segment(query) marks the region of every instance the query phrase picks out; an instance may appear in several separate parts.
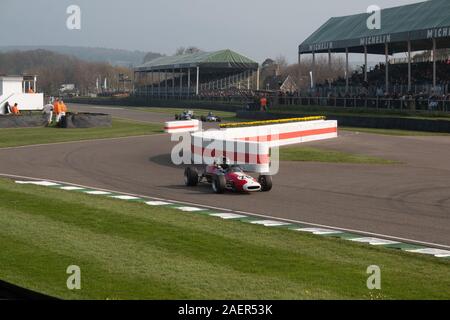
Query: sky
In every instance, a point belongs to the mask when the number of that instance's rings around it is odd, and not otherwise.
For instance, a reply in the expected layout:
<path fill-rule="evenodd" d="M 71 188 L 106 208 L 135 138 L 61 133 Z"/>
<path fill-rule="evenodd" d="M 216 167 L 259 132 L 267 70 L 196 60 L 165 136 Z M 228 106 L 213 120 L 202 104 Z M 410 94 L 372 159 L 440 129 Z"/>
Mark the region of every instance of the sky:
<path fill-rule="evenodd" d="M 0 20 L 0 45 L 61 45 L 99 47 L 157 52 L 170 55 L 180 46 L 195 46 L 207 51 L 212 51 L 228 48 L 261 62 L 269 57 L 274 58 L 281 55 L 293 64 L 297 59 L 298 45 L 331 17 L 365 12 L 370 5 L 377 5 L 382 8 L 420 2 L 416 0 L 181 0 L 35 0 L 0 0 L 0 10 L 3 14 Z M 81 30 L 69 30 L 65 24 L 69 16 L 66 11 L 70 5 L 77 5 L 81 10 Z"/>

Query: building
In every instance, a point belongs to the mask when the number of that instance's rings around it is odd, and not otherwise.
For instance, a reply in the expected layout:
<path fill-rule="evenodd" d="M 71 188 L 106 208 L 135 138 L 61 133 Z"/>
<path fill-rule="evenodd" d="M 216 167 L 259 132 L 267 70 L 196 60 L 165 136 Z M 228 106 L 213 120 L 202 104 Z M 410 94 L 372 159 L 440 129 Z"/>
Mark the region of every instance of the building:
<path fill-rule="evenodd" d="M 256 62 L 242 55 L 227 49 L 214 52 L 200 52 L 176 56 L 162 57 L 155 59 L 135 68 L 135 82 L 136 94 L 139 96 L 147 96 L 160 98 L 181 97 L 197 96 L 208 92 L 226 90 L 259 90 L 259 64 Z"/>
<path fill-rule="evenodd" d="M 44 103 L 44 95 L 41 93 L 27 93 L 31 90 L 36 91 L 36 76 L 0 76 L 0 114 L 4 114 L 4 106 L 7 102 L 11 105 L 18 104 L 20 111 L 35 110 L 42 110 Z"/>
<path fill-rule="evenodd" d="M 368 22 L 374 13 L 364 13 L 348 16 L 331 18 L 301 44 L 299 46 L 299 64 L 304 54 L 311 54 L 313 59 L 311 74 L 315 76 L 316 54 L 327 53 L 331 64 L 331 54 L 336 53 L 346 53 L 346 71 L 345 75 L 346 85 L 346 91 L 348 91 L 350 74 L 349 67 L 349 53 L 356 53 L 363 54 L 365 63 L 363 73 L 365 82 L 370 81 L 367 77 L 367 54 L 385 55 L 385 92 L 389 94 L 389 61 L 391 55 L 399 53 L 407 53 L 407 59 L 408 69 L 405 75 L 407 79 L 408 91 L 411 91 L 412 81 L 411 75 L 412 59 L 411 52 L 429 50 L 433 52 L 432 56 L 436 57 L 436 49 L 450 48 L 450 0 L 430 0 L 424 2 L 384 9 L 380 13 L 381 21 L 380 28 L 368 28 Z M 432 84 L 435 89 L 437 83 L 436 70 L 436 58 L 432 62 Z M 299 79 L 306 75 L 299 75 Z"/>

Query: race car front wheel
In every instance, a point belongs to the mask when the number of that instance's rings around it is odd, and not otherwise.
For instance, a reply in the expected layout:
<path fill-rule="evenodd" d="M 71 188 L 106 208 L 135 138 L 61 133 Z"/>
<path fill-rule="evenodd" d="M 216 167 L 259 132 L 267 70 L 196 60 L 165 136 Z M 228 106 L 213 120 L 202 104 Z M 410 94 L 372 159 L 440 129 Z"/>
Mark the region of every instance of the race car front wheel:
<path fill-rule="evenodd" d="M 195 168 L 191 167 L 187 167 L 185 170 L 184 177 L 186 187 L 187 186 L 197 186 L 199 180 L 198 176 L 198 172 Z"/>
<path fill-rule="evenodd" d="M 261 175 L 260 177 L 259 175 L 258 181 L 261 185 L 261 191 L 266 192 L 270 191 L 272 188 L 272 177 L 268 175 Z"/>
<path fill-rule="evenodd" d="M 218 194 L 223 194 L 226 188 L 226 180 L 224 176 L 219 176 L 221 175 L 213 177 L 212 184 L 213 191 Z"/>

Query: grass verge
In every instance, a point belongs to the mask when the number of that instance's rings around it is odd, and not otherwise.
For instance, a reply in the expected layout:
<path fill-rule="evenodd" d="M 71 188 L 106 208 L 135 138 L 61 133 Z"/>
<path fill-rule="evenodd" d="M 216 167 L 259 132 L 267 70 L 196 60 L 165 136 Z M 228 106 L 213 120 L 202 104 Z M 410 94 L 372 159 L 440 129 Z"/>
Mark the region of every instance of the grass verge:
<path fill-rule="evenodd" d="M 36 144 L 51 143 L 85 140 L 134 136 L 145 135 L 149 134 L 162 133 L 162 125 L 149 123 L 149 124 L 127 120 L 113 119 L 113 124 L 111 128 L 68 129 L 63 129 L 51 127 L 25 128 L 0 129 L 0 135 L 2 138 L 0 141 L 0 148 L 5 147 L 10 147 L 32 145 Z"/>
<path fill-rule="evenodd" d="M 399 162 L 394 161 L 381 158 L 349 153 L 338 151 L 327 150 L 310 147 L 286 147 L 280 149 L 280 161 L 290 161 L 313 162 L 336 163 L 366 164 L 398 164 Z"/>
<path fill-rule="evenodd" d="M 139 202 L 129 202 L 42 187 L 15 184 L 8 180 L 0 179 L 0 278 L 5 281 L 46 294 L 67 299 L 351 299 L 450 299 L 449 261 L 339 240 L 324 238 L 280 228 L 268 228 L 235 221 L 225 221 L 200 214 L 183 213 L 170 207 L 151 207 Z M 367 290 L 367 267 L 376 264 L 382 269 L 382 290 L 375 292 Z M 66 286 L 68 265 L 78 265 L 81 269 L 81 291 L 69 291 Z"/>
<path fill-rule="evenodd" d="M 432 132 L 416 131 L 402 130 L 390 129 L 386 129 L 364 128 L 342 127 L 340 127 L 339 130 L 349 131 L 353 132 L 357 132 L 375 134 L 385 135 L 398 136 L 449 136 L 450 134 L 446 133 L 438 133 Z"/>

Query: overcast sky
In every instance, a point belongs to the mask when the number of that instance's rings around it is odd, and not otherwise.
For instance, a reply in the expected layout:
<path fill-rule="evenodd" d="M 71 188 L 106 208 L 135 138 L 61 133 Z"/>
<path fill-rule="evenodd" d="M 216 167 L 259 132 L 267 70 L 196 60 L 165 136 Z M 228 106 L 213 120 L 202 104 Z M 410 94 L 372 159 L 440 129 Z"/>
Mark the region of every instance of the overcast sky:
<path fill-rule="evenodd" d="M 206 51 L 230 48 L 260 62 L 268 57 L 285 56 L 291 63 L 296 61 L 298 45 L 332 16 L 339 16 L 365 12 L 369 5 L 375 4 L 383 8 L 419 2 L 412 0 L 178 0 L 18 0 L 0 0 L 0 7 L 2 14 L 0 21 L 0 45 L 57 45 L 88 46 L 150 51 L 168 54 L 173 54 L 177 47 L 194 45 Z M 66 25 L 67 16 L 66 11 L 68 6 L 73 4 L 81 7 L 81 30 L 67 30 Z"/>

